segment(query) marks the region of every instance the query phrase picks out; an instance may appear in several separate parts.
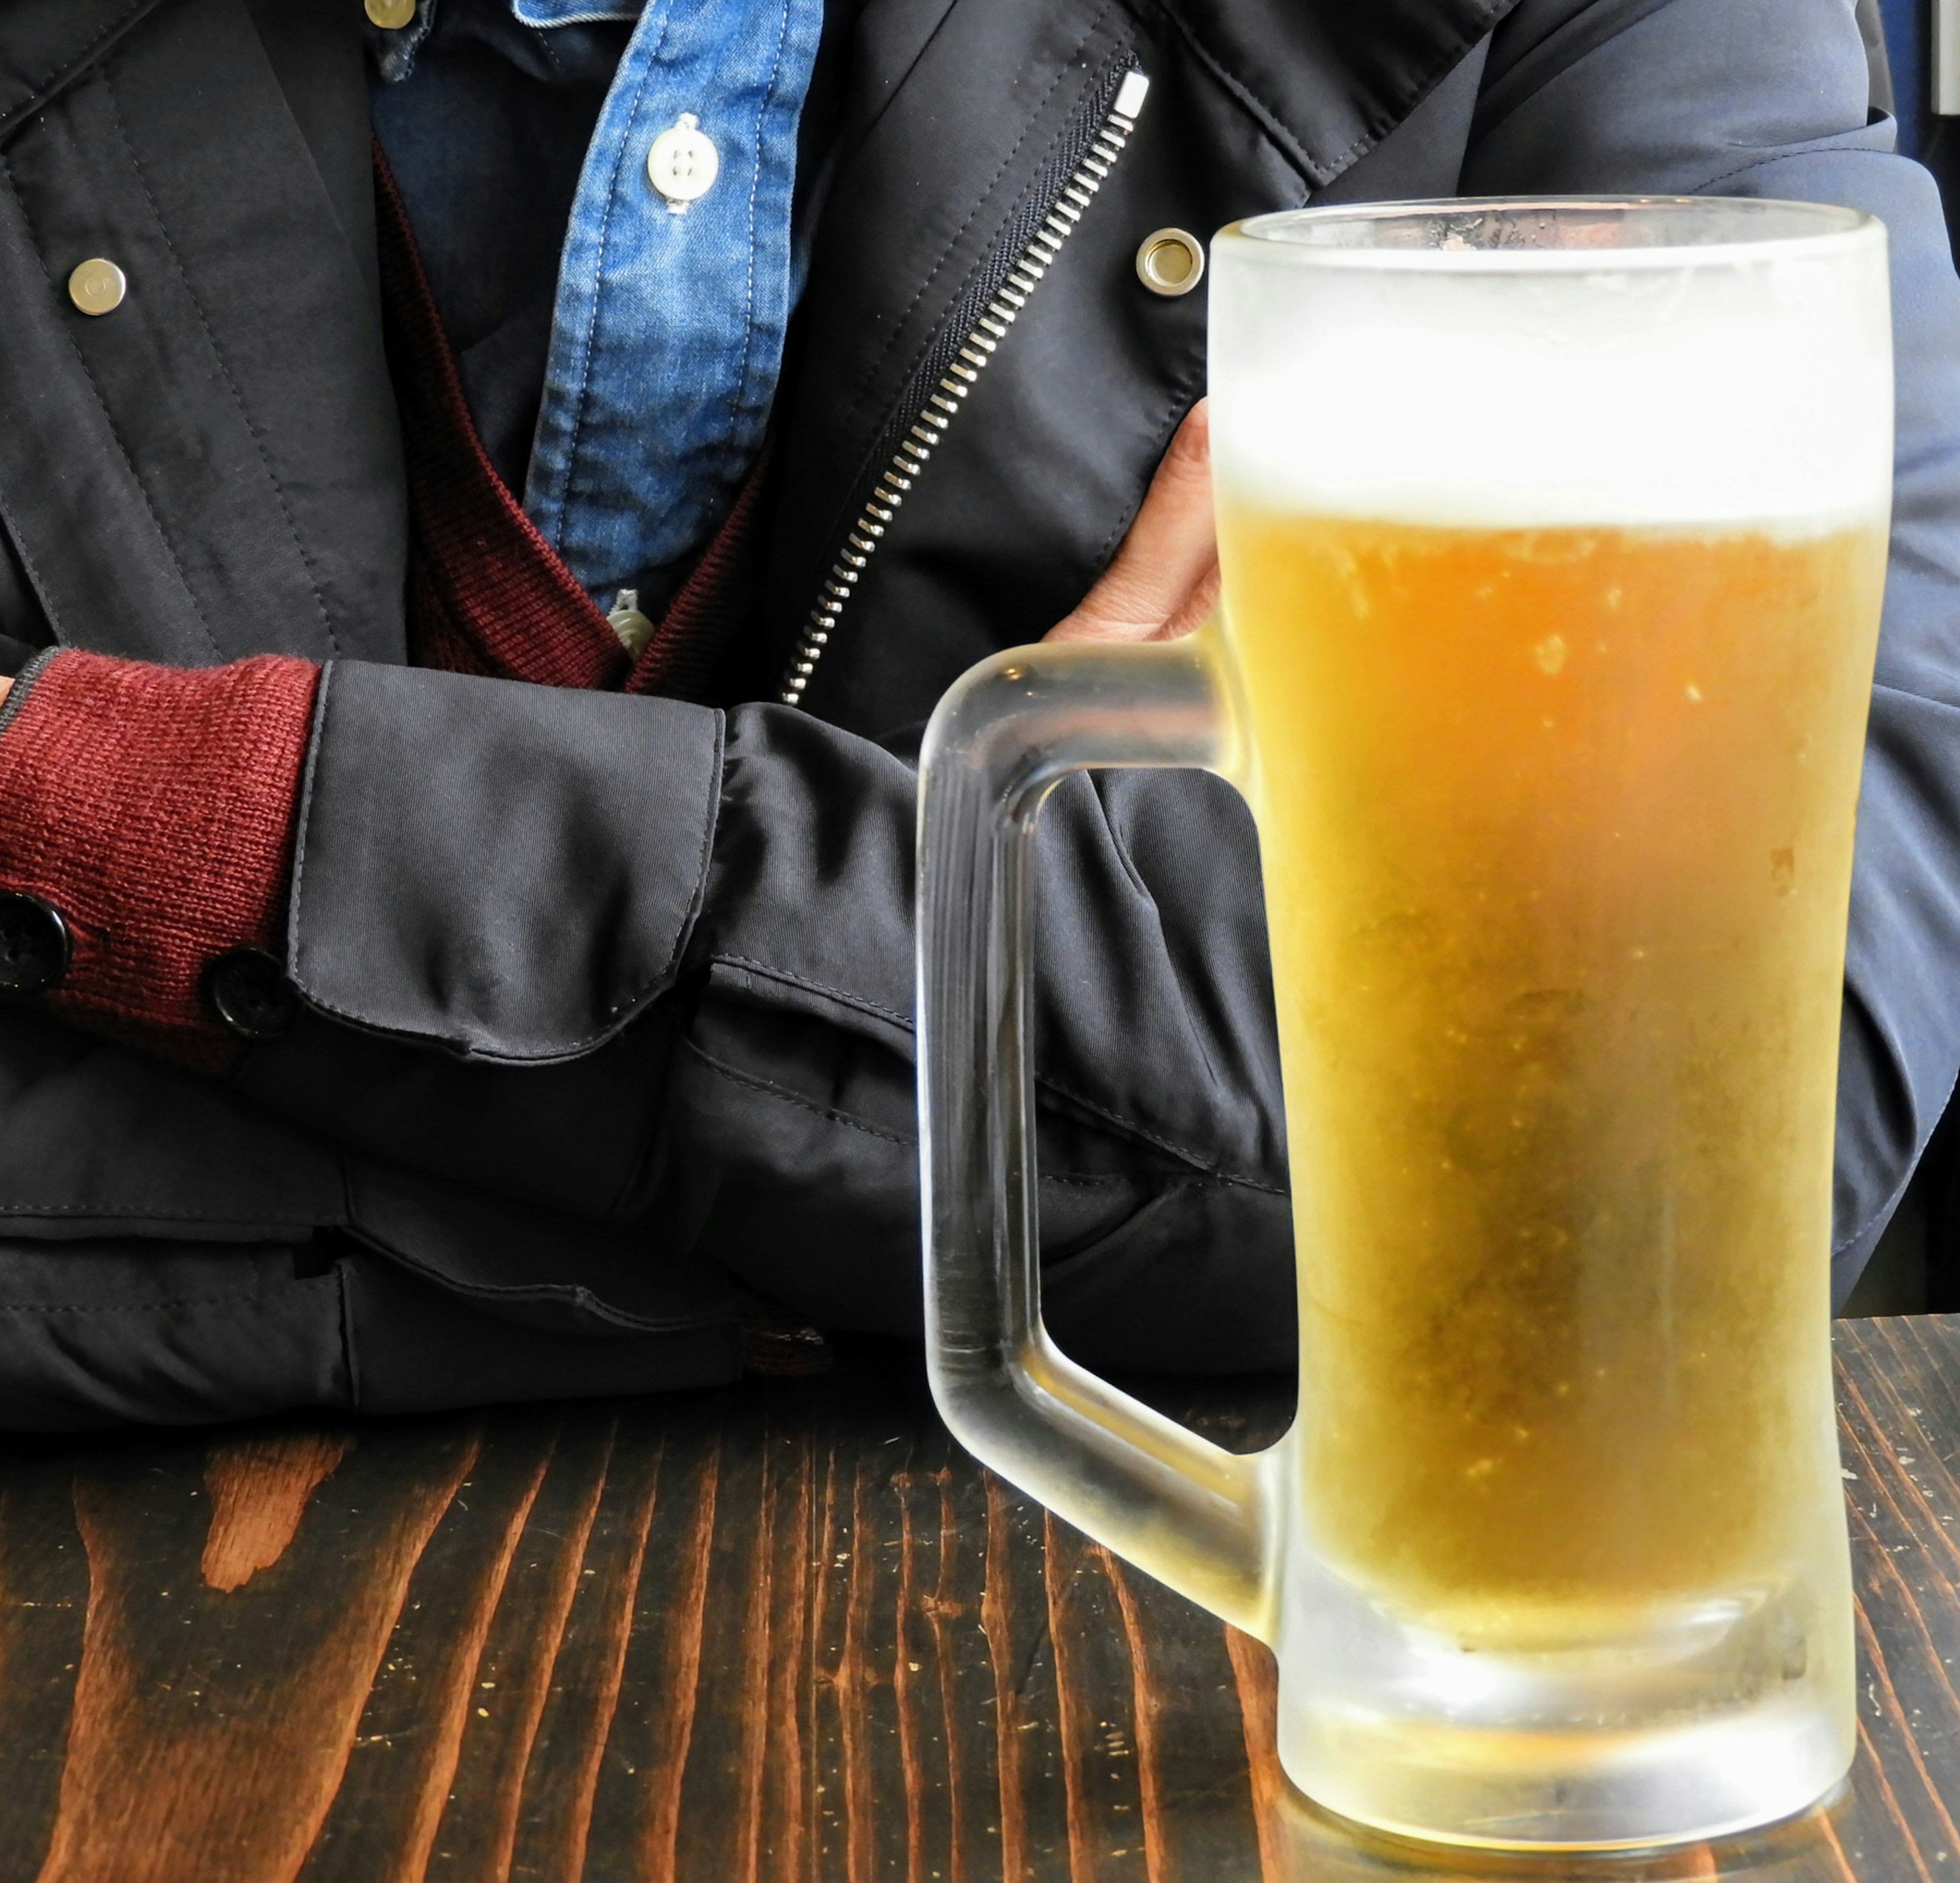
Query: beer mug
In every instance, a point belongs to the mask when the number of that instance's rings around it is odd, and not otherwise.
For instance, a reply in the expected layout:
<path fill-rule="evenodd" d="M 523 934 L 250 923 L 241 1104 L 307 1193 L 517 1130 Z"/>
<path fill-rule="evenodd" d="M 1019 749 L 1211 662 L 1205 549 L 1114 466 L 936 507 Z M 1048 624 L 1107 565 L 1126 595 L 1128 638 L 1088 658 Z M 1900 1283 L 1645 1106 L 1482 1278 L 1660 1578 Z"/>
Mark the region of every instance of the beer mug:
<path fill-rule="evenodd" d="M 1496 1847 L 1617 1848 L 1704 1838 L 1799 1811 L 1842 1778 L 1854 1747 L 1853 1618 L 1828 1337 L 1834 1083 L 1854 815 L 1885 562 L 1892 460 L 1890 330 L 1883 228 L 1848 210 L 1768 200 L 1555 199 L 1307 209 L 1236 224 L 1216 240 L 1211 278 L 1211 421 L 1223 590 L 1214 623 L 1179 642 L 1014 649 L 964 676 L 932 719 L 920 779 L 920 1071 L 930 1375 L 950 1428 L 980 1458 L 1066 1519 L 1276 1652 L 1280 1757 L 1293 1783 L 1331 1810 L 1398 1834 Z M 1209 768 L 1243 792 L 1258 824 L 1284 1082 L 1299 1279 L 1300 1406 L 1289 1435 L 1258 1456 L 1229 1455 L 1095 1377 L 1053 1346 L 1041 1324 L 1032 1182 L 1027 859 L 1043 794 L 1071 770 L 1120 764 Z"/>

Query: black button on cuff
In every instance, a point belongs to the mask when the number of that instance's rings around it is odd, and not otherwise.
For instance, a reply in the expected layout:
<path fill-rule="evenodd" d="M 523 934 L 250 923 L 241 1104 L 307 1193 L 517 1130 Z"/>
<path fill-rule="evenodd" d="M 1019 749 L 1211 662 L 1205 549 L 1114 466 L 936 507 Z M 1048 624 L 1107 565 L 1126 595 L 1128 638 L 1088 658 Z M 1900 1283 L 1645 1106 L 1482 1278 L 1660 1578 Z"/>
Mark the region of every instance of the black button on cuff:
<path fill-rule="evenodd" d="M 58 986 L 65 975 L 72 956 L 68 924 L 56 909 L 36 897 L 18 892 L 0 892 L 0 994 L 24 997 L 40 995 Z"/>
<path fill-rule="evenodd" d="M 231 950 L 214 959 L 205 975 L 205 994 L 219 1019 L 233 1032 L 247 1039 L 261 1040 L 278 1036 L 288 1029 L 298 1011 L 298 1000 L 279 963 L 265 951 L 250 947 Z"/>

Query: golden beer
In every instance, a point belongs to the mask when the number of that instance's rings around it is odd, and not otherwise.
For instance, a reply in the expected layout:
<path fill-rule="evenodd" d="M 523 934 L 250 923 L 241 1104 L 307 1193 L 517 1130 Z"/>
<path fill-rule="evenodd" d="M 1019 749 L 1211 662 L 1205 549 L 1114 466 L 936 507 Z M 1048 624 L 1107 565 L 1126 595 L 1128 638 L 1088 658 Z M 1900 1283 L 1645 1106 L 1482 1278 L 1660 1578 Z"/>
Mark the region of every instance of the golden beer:
<path fill-rule="evenodd" d="M 1288 1114 L 1303 1322 L 1299 1460 L 1305 1522 L 1324 1561 L 1372 1597 L 1484 1649 L 1573 1646 L 1718 1591 L 1765 1596 L 1792 1583 L 1818 1538 L 1816 1476 L 1834 1469 L 1819 1296 L 1827 1283 L 1833 1088 L 1856 793 L 1886 545 L 1882 527 L 1456 529 L 1293 514 L 1227 496 L 1220 508 L 1227 623 L 1250 724 Z"/>

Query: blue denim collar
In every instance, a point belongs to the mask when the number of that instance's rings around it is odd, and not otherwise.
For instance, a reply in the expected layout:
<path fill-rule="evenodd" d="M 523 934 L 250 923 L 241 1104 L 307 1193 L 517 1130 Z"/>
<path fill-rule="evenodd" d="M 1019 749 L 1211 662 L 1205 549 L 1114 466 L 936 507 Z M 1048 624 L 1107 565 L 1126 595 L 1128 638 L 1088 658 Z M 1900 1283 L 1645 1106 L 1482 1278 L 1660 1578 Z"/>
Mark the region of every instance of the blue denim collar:
<path fill-rule="evenodd" d="M 798 124 L 822 27 L 822 0 L 648 0 L 602 112 L 576 197 L 562 262 L 549 367 L 524 500 L 527 511 L 587 587 L 606 603 L 619 588 L 637 588 L 649 607 L 670 593 L 677 568 L 724 515 L 759 450 L 776 387 L 792 297 L 791 215 Z M 719 172 L 708 192 L 676 213 L 648 180 L 651 146 L 689 113 L 719 154 Z"/>
<path fill-rule="evenodd" d="M 508 0 L 512 21 L 536 32 L 637 18 L 587 149 L 562 247 L 544 385 L 523 501 L 545 536 L 603 606 L 628 588 L 656 610 L 727 510 L 759 450 L 779 376 L 784 338 L 797 284 L 791 226 L 799 122 L 822 31 L 822 0 Z M 720 164 L 713 187 L 677 214 L 652 184 L 647 167 L 651 145 L 686 113 L 713 142 Z M 437 0 L 419 0 L 414 20 L 399 32 L 377 34 L 376 66 L 384 83 L 406 79 L 434 23 Z M 514 43 L 509 55 L 527 71 L 539 54 Z"/>

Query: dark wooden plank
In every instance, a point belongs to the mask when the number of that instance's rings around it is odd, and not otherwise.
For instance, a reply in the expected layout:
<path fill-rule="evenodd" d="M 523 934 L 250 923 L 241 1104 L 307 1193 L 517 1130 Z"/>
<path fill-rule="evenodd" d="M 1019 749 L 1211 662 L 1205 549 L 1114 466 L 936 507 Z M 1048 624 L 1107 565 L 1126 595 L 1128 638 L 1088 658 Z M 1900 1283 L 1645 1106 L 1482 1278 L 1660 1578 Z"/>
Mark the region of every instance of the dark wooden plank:
<path fill-rule="evenodd" d="M 1272 1762 L 1272 1661 L 973 1466 L 934 1418 L 912 1355 L 867 1346 L 829 1379 L 621 1404 L 506 1410 L 478 1418 L 276 1427 L 233 1434 L 14 1446 L 0 1472 L 0 1883 L 1337 1883 L 1442 1876 L 1650 1883 L 1729 1877 L 1780 1883 L 1945 1883 L 1960 1859 L 1960 1321 L 1847 1324 L 1838 1334 L 1847 1492 L 1861 1610 L 1860 1762 L 1830 1809 L 1753 1837 L 1641 1859 L 1510 1859 L 1428 1851 L 1358 1832 L 1293 1795 Z M 1288 1416 L 1278 1384 L 1160 1392 L 1167 1409 L 1241 1448 L 1269 1440 Z"/>
<path fill-rule="evenodd" d="M 426 1869 L 428 1877 L 448 1883 L 503 1883 L 510 1873 L 527 1777 L 568 1617 L 612 1457 L 617 1419 L 605 1415 L 562 1421 L 536 1496 L 531 1500 L 470 1681 L 456 1767 Z M 549 1764 L 556 1777 L 567 1763 L 562 1751 Z"/>
<path fill-rule="evenodd" d="M 588 1835 L 587 1876 L 673 1877 L 679 1830 L 679 1807 L 695 1717 L 721 1462 L 711 1422 L 677 1418 L 666 1440 L 649 1519 L 638 1595 L 628 1617 L 621 1687 L 602 1758 Z"/>
<path fill-rule="evenodd" d="M 508 1413 L 470 1430 L 470 1461 L 410 1578 L 405 1603 L 355 1728 L 341 1786 L 303 1872 L 304 1883 L 415 1883 L 425 1874 L 456 1769 L 479 1656 L 555 1438 L 555 1420 Z"/>
<path fill-rule="evenodd" d="M 54 1829 L 76 1678 L 81 1658 L 91 1579 L 85 1550 L 73 1512 L 73 1468 L 67 1456 L 57 1453 L 12 1462 L 0 1481 L 0 1877 L 7 1883 L 24 1883 L 39 1872 Z"/>
<path fill-rule="evenodd" d="M 75 1517 L 88 1557 L 91 1589 L 56 1820 L 40 1875 L 54 1883 L 175 1883 L 183 1878 L 224 1876 L 229 1883 L 283 1883 L 298 1870 L 339 1785 L 354 1729 L 399 1610 L 412 1567 L 466 1469 L 472 1447 L 453 1428 L 431 1424 L 388 1450 L 355 1447 L 310 1494 L 292 1547 L 238 1587 L 212 1588 L 200 1569 L 212 1539 L 205 1447 L 130 1448 L 78 1468 L 72 1477 Z M 275 1462 L 266 1467 L 276 1481 L 291 1474 Z"/>
<path fill-rule="evenodd" d="M 649 1430 L 643 1408 L 624 1407 L 612 1436 L 617 1464 L 605 1477 L 530 1754 L 508 1875 L 528 1883 L 549 1883 L 580 1875 L 584 1868 L 601 1766 L 622 1689 L 627 1645 L 665 1453 L 658 1427 Z"/>
<path fill-rule="evenodd" d="M 1045 1589 L 1058 1694 L 1058 1726 L 1065 1799 L 1068 1873 L 1075 1883 L 1148 1883 L 1147 1837 L 1137 1756 L 1137 1669 L 1115 1592 L 1122 1577 L 1106 1551 L 1084 1540 L 1068 1526 L 1051 1517 L 1047 1522 Z"/>

